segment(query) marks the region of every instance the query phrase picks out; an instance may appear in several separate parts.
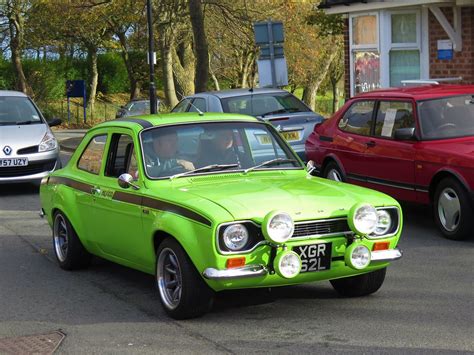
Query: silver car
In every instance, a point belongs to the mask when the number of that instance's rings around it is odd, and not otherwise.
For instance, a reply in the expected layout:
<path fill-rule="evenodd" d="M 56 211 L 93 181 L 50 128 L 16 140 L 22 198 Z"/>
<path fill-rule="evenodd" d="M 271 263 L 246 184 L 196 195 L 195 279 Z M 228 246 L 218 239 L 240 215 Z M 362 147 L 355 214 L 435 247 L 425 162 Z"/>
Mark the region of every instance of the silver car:
<path fill-rule="evenodd" d="M 290 93 L 284 90 L 263 88 L 257 88 L 253 89 L 237 89 L 218 91 L 200 93 L 190 96 L 184 98 L 175 106 L 171 112 L 216 112 L 237 113 L 249 115 L 263 119 L 272 123 L 291 146 L 303 161 L 306 161 L 305 150 L 305 142 L 315 125 L 323 120 L 322 116 L 315 113 L 300 100 Z M 258 142 L 255 144 L 264 144 L 267 142 Z"/>
<path fill-rule="evenodd" d="M 8 183 L 32 181 L 39 181 L 51 172 L 60 167 L 58 143 L 49 127 L 62 123 L 59 119 L 54 119 L 50 122 L 47 122 L 31 99 L 21 92 L 0 90 L 0 183 Z"/>

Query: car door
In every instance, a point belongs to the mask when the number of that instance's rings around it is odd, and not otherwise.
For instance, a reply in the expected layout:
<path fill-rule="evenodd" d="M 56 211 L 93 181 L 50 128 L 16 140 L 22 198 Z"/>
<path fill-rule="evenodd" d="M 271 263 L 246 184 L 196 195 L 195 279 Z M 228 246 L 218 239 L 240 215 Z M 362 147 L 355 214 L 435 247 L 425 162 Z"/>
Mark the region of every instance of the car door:
<path fill-rule="evenodd" d="M 130 174 L 137 181 L 133 182 L 138 188 L 143 187 L 143 173 L 137 163 L 136 143 L 133 138 L 132 132 L 125 129 L 116 129 L 111 135 L 107 153 L 107 159 L 104 169 L 97 182 L 94 195 L 95 201 L 92 211 L 99 226 L 100 234 L 96 238 L 102 252 L 115 261 L 132 263 L 137 266 L 143 265 L 145 245 L 142 222 L 142 210 L 141 206 L 142 198 L 141 192 L 132 188 L 121 188 L 118 184 L 118 177 L 124 173 Z"/>
<path fill-rule="evenodd" d="M 372 137 L 368 140 L 366 154 L 366 161 L 364 165 L 368 183 L 370 187 L 391 195 L 399 199 L 411 201 L 416 201 L 415 180 L 415 151 L 414 146 L 416 139 L 406 140 L 400 140 L 395 138 L 395 133 L 397 129 L 408 128 L 415 128 L 414 107 L 412 101 L 406 100 L 391 100 L 383 99 L 378 102 L 375 117 L 375 124 Z"/>
<path fill-rule="evenodd" d="M 368 142 L 370 141 L 375 104 L 375 100 L 357 100 L 348 108 L 339 121 L 338 126 L 333 138 L 333 152 L 344 169 L 347 181 L 363 185 L 365 185 L 367 166 L 365 156 Z"/>
<path fill-rule="evenodd" d="M 93 212 L 95 201 L 96 186 L 105 161 L 105 153 L 108 135 L 105 131 L 98 130 L 96 134 L 90 139 L 78 160 L 74 168 L 74 181 L 71 183 L 74 190 L 77 212 L 80 217 L 79 220 L 82 226 L 76 227 L 81 233 L 81 238 L 91 245 L 88 245 L 94 249 L 98 248 L 97 240 L 97 236 L 101 234 L 101 225 Z"/>

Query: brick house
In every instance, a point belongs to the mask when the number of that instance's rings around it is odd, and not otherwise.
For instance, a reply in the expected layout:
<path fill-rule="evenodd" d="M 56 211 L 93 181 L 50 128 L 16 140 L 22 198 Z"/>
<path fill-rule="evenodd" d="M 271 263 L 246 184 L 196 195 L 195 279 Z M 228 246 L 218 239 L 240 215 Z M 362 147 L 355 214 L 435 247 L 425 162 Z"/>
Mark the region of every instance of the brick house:
<path fill-rule="evenodd" d="M 362 1 L 340 0 L 322 0 L 320 6 L 328 14 L 343 14 L 345 19 L 345 64 L 346 68 L 345 85 L 346 98 L 357 93 L 383 87 L 400 86 L 402 80 L 421 79 L 457 78 L 458 83 L 474 84 L 474 0 L 387 0 L 383 1 L 367 0 Z"/>

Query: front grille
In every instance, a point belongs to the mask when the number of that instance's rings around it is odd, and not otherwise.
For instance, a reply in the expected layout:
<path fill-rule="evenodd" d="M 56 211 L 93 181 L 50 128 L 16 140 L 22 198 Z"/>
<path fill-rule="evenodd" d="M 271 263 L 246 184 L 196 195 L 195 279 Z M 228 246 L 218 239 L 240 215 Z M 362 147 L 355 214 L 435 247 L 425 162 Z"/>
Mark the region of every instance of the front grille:
<path fill-rule="evenodd" d="M 325 220 L 317 221 L 303 222 L 295 224 L 295 229 L 292 238 L 296 238 L 310 236 L 321 236 L 331 234 L 335 234 L 352 233 L 345 218 L 339 218 L 337 219 Z"/>
<path fill-rule="evenodd" d="M 39 147 L 38 145 L 34 145 L 36 146 L 32 146 L 20 149 L 17 152 L 18 155 L 23 155 L 35 153 L 38 153 Z"/>
<path fill-rule="evenodd" d="M 49 161 L 33 162 L 29 162 L 28 166 L 12 167 L 4 167 L 0 168 L 0 178 L 5 177 L 18 177 L 27 175 L 31 175 L 47 171 L 51 171 L 55 166 L 56 160 L 47 160 Z"/>

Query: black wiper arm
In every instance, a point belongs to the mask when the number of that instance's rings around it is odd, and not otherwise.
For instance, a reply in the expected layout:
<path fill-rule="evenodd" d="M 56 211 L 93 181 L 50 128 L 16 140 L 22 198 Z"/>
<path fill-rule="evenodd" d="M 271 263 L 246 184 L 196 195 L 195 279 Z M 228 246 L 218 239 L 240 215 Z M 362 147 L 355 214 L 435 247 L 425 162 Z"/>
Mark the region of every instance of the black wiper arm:
<path fill-rule="evenodd" d="M 223 170 L 231 168 L 236 167 L 239 165 L 237 164 L 211 164 L 213 165 L 208 165 L 203 167 L 188 171 L 181 173 L 176 174 L 169 177 L 170 180 L 183 176 L 189 175 L 190 174 L 208 171 L 215 170 L 220 171 L 218 170 Z"/>
<path fill-rule="evenodd" d="M 274 159 L 263 162 L 262 163 L 244 170 L 244 174 L 246 174 L 251 171 L 257 169 L 261 167 L 278 164 L 294 162 L 298 162 L 296 161 L 298 160 L 286 158 L 278 158 Z"/>
<path fill-rule="evenodd" d="M 37 122 L 35 121 L 18 121 L 17 120 L 16 125 L 26 125 L 31 124 Z"/>
<path fill-rule="evenodd" d="M 260 117 L 264 117 L 268 115 L 278 114 L 281 113 L 285 113 L 289 111 L 286 109 L 278 109 L 280 110 L 271 111 L 264 114 L 260 115 Z"/>

